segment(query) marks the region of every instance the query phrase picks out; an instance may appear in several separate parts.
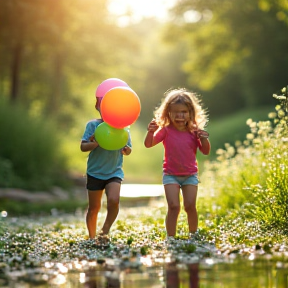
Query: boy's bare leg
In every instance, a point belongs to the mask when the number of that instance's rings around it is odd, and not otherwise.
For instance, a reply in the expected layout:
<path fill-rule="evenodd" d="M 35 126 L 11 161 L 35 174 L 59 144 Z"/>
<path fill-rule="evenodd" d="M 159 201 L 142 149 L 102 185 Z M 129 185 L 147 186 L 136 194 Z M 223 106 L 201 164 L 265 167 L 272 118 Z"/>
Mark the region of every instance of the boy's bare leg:
<path fill-rule="evenodd" d="M 119 212 L 120 194 L 121 183 L 114 182 L 110 182 L 110 183 L 106 185 L 105 190 L 107 198 L 107 213 L 106 217 L 102 230 L 103 234 L 108 234 L 112 225 L 116 219 L 118 215 Z"/>
<path fill-rule="evenodd" d="M 96 234 L 97 224 L 98 214 L 101 208 L 101 201 L 103 193 L 104 190 L 98 190 L 94 191 L 88 190 L 88 199 L 89 203 L 88 210 L 86 216 L 86 225 L 88 230 L 89 238 L 91 239 L 95 238 Z"/>

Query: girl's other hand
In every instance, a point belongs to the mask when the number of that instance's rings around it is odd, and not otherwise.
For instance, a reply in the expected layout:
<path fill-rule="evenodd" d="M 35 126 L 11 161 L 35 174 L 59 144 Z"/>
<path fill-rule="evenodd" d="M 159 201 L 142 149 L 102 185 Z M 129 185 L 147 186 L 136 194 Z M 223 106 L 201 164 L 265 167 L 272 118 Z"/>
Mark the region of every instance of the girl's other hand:
<path fill-rule="evenodd" d="M 197 137 L 200 138 L 208 138 L 209 137 L 209 133 L 207 131 L 201 130 L 197 130 Z"/>

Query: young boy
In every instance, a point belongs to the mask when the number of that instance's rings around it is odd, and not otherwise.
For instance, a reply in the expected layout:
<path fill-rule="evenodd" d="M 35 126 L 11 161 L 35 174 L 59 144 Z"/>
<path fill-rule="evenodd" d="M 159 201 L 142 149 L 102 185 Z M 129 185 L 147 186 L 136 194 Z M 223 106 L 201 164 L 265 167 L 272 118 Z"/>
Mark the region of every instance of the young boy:
<path fill-rule="evenodd" d="M 116 219 L 119 211 L 120 191 L 121 183 L 124 177 L 124 173 L 122 168 L 123 164 L 123 155 L 129 155 L 131 152 L 131 140 L 130 135 L 126 146 L 119 150 L 106 150 L 100 147 L 94 137 L 94 133 L 97 126 L 103 122 L 102 118 L 98 119 L 95 119 L 88 122 L 81 142 L 80 148 L 82 152 L 90 152 L 88 157 L 87 166 L 87 183 L 86 187 L 88 191 L 88 201 L 89 203 L 86 218 L 86 223 L 90 239 L 94 239 L 96 235 L 97 220 L 101 205 L 101 201 L 104 190 L 107 198 L 107 215 L 99 236 L 100 237 L 108 239 L 107 235 L 112 225 Z M 102 98 L 96 97 L 96 103 L 95 107 L 101 115 L 100 106 Z"/>

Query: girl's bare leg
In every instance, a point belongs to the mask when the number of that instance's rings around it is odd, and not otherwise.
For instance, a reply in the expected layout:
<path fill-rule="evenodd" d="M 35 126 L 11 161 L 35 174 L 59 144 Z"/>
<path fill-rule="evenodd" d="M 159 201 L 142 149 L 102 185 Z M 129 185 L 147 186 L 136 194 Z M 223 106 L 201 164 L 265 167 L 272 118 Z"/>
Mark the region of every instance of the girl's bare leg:
<path fill-rule="evenodd" d="M 101 201 L 103 193 L 103 190 L 96 190 L 94 191 L 88 190 L 88 210 L 86 216 L 86 225 L 88 230 L 89 238 L 91 239 L 95 238 L 96 234 L 97 222 L 98 214 L 101 208 Z"/>
<path fill-rule="evenodd" d="M 164 184 L 165 193 L 168 206 L 168 211 L 166 217 L 165 223 L 166 225 L 167 236 L 175 236 L 178 217 L 180 212 L 180 201 L 179 197 L 180 189 L 179 185 L 175 184 L 166 184 L 165 186 Z"/>
<path fill-rule="evenodd" d="M 184 206 L 184 208 L 187 214 L 188 223 L 189 227 L 189 232 L 194 234 L 197 230 L 198 226 L 198 216 L 196 206 L 196 200 L 197 196 L 198 186 L 192 185 L 185 185 L 183 186 L 182 187 L 182 191 Z"/>

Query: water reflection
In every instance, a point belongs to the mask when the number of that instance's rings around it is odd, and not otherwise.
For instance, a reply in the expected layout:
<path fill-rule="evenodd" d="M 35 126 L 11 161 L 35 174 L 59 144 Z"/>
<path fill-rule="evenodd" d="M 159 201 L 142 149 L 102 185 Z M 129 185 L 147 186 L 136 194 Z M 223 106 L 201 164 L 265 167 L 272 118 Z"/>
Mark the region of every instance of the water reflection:
<path fill-rule="evenodd" d="M 199 288 L 199 263 L 187 264 L 185 270 L 183 270 L 184 265 L 178 265 L 175 263 L 170 263 L 164 266 L 152 267 L 142 270 L 127 269 L 124 271 L 117 270 L 113 271 L 100 271 L 95 269 L 87 271 L 84 273 L 80 273 L 79 283 L 78 287 L 93 288 L 106 288 L 110 287 L 121 288 L 135 287 L 164 288 L 181 288 L 179 287 Z"/>
<path fill-rule="evenodd" d="M 217 287 L 226 288 L 251 287 L 260 288 L 288 288 L 288 270 L 286 266 L 277 267 L 277 263 L 272 263 L 265 261 L 251 261 L 242 259 L 238 261 L 218 263 L 211 265 L 203 262 L 199 263 L 192 263 L 184 264 L 172 262 L 162 266 L 152 267 L 145 267 L 141 269 L 110 270 L 105 270 L 104 266 L 99 271 L 99 267 L 86 271 L 84 274 L 72 275 L 68 272 L 67 287 L 88 288 L 106 288 L 110 287 L 121 288 L 192 288 L 213 288 Z M 78 278 L 76 282 L 75 281 L 76 277 Z"/>
<path fill-rule="evenodd" d="M 24 271 L 13 271 L 4 279 L 0 272 L 0 288 L 31 288 L 35 287 L 40 288 L 56 287 L 65 288 L 135 288 L 237 288 L 241 287 L 266 288 L 288 288 L 288 264 L 284 262 L 278 262 L 265 259 L 256 259 L 252 260 L 240 258 L 238 259 L 227 259 L 217 262 L 217 259 L 203 259 L 198 263 L 181 263 L 176 261 L 148 266 L 143 265 L 134 267 L 116 265 L 112 266 L 109 262 L 99 263 L 91 261 L 84 261 L 71 265 L 63 265 L 59 263 L 54 264 L 49 262 L 45 268 Z M 76 264 L 81 264 L 81 269 Z M 70 268 L 68 271 L 63 268 Z"/>
<path fill-rule="evenodd" d="M 113 275 L 113 271 L 110 275 L 110 273 L 106 273 L 106 277 L 101 277 L 101 275 L 97 275 L 96 271 L 90 270 L 92 271 L 87 271 L 85 277 L 81 279 L 81 277 L 80 276 L 80 281 L 81 283 L 84 279 L 83 286 L 81 287 L 90 288 L 111 287 L 120 288 L 121 286 L 120 277 L 114 272 L 115 275 Z"/>
<path fill-rule="evenodd" d="M 179 269 L 175 263 L 172 263 L 167 265 L 166 270 L 166 288 L 178 288 L 182 287 L 197 288 L 199 287 L 199 263 L 195 263 L 189 264 L 186 265 L 186 275 L 188 271 L 188 277 L 183 277 L 183 272 L 182 274 L 182 278 L 180 274 L 184 271 L 179 270 Z"/>

